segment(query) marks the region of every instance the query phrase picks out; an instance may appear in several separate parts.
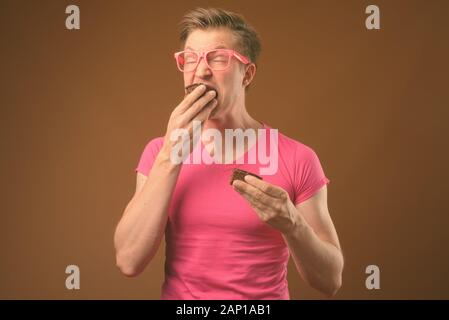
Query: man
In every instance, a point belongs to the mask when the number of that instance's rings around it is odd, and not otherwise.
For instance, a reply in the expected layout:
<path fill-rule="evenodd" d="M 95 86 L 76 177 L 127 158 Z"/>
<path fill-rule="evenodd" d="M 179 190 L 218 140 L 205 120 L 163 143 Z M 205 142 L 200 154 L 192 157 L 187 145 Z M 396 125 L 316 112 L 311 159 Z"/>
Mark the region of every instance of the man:
<path fill-rule="evenodd" d="M 174 109 L 169 120 L 165 136 L 151 140 L 146 147 L 138 164 L 136 190 L 116 229 L 115 242 L 117 266 L 126 276 L 135 276 L 141 273 L 155 254 L 164 235 L 166 242 L 166 276 L 162 291 L 162 299 L 289 299 L 287 279 L 287 262 L 291 254 L 301 276 L 312 286 L 328 296 L 333 296 L 342 284 L 343 258 L 338 238 L 327 207 L 327 180 L 314 150 L 301 143 L 280 134 L 275 143 L 279 159 L 277 171 L 259 178 L 249 175 L 228 185 L 232 169 L 239 168 L 254 173 L 261 168 L 261 163 L 238 162 L 239 158 L 247 160 L 249 152 L 263 147 L 263 135 L 255 142 L 247 141 L 242 149 L 234 148 L 232 154 L 218 147 L 217 138 L 211 142 L 210 136 L 201 135 L 200 141 L 194 141 L 192 134 L 188 134 L 188 150 L 222 160 L 209 163 L 173 162 L 173 154 L 178 142 L 171 137 L 180 130 L 193 133 L 195 122 L 200 122 L 202 130 L 223 133 L 228 129 L 256 130 L 265 129 L 270 132 L 269 126 L 252 118 L 246 110 L 245 93 L 256 73 L 256 61 L 260 51 L 260 43 L 256 32 L 239 15 L 219 9 L 198 8 L 188 13 L 181 22 L 181 37 L 182 51 L 175 54 L 177 66 L 183 74 L 185 87 L 198 83 L 206 84 L 197 87 Z"/>

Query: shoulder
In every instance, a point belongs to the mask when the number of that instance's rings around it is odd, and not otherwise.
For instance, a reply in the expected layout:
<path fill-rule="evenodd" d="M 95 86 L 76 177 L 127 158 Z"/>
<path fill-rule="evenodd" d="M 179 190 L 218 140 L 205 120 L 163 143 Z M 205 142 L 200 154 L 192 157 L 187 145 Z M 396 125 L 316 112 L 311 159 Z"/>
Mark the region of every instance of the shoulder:
<path fill-rule="evenodd" d="M 317 157 L 316 153 L 313 148 L 306 144 L 302 142 L 292 138 L 278 131 L 278 139 L 279 149 L 280 153 L 288 156 L 297 161 L 300 160 L 312 160 Z"/>
<path fill-rule="evenodd" d="M 135 169 L 138 173 L 139 172 L 144 175 L 148 175 L 153 163 L 162 147 L 163 143 L 164 137 L 157 137 L 149 140 L 146 144 L 144 148 L 137 166 Z"/>
<path fill-rule="evenodd" d="M 147 142 L 144 149 L 144 153 L 149 153 L 147 152 L 153 153 L 157 153 L 161 149 L 163 144 L 164 138 L 162 135 L 161 137 L 157 137 L 153 138 L 148 141 Z"/>
<path fill-rule="evenodd" d="M 164 137 L 162 136 L 157 137 L 153 138 L 148 141 L 147 145 L 153 145 L 151 146 L 161 147 L 163 143 L 164 139 Z"/>

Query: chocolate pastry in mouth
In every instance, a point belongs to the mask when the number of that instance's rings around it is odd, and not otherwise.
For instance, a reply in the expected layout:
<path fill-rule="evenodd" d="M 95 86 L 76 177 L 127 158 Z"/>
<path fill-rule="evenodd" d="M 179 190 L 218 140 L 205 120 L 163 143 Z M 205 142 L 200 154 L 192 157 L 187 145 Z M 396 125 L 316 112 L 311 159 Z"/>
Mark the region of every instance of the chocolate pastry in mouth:
<path fill-rule="evenodd" d="M 186 95 L 190 93 L 197 87 L 204 83 L 195 83 L 190 85 L 185 88 L 186 92 Z M 218 97 L 218 93 L 215 88 L 212 87 L 205 84 L 204 85 L 206 86 L 206 90 L 205 93 L 206 93 L 211 90 L 214 90 L 216 93 L 215 99 L 216 98 Z"/>
<path fill-rule="evenodd" d="M 235 180 L 238 180 L 245 181 L 244 178 L 246 175 L 250 175 L 255 177 L 261 180 L 263 180 L 262 178 L 257 175 L 247 171 L 239 169 L 234 169 L 230 180 L 230 184 L 232 185 Z"/>

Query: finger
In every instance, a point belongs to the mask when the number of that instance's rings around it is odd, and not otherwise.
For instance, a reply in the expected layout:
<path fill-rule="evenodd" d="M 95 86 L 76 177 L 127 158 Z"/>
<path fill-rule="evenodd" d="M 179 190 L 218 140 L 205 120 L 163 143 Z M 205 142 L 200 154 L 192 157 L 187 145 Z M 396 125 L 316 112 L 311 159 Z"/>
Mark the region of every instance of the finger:
<path fill-rule="evenodd" d="M 199 85 L 199 86 L 195 88 L 192 92 L 186 95 L 184 99 L 179 106 L 177 111 L 181 114 L 183 113 L 190 108 L 193 103 L 205 93 L 207 89 L 205 85 Z"/>
<path fill-rule="evenodd" d="M 208 104 L 209 103 L 214 100 L 216 101 L 216 99 L 214 99 L 216 95 L 215 91 L 212 90 L 208 92 L 194 103 L 188 110 L 186 110 L 182 116 L 185 120 L 186 122 L 190 122 L 198 113 L 206 108 Z"/>
<path fill-rule="evenodd" d="M 195 130 L 199 130 L 201 133 L 204 123 L 204 121 L 208 119 L 211 113 L 217 105 L 217 103 L 216 99 L 214 99 L 208 103 L 195 117 L 193 120 L 188 123 L 187 128 L 191 143 L 190 145 L 191 149 L 189 150 L 193 150 L 194 146 L 199 142 L 197 141 L 193 141 L 194 139 L 193 138 L 197 136 L 193 131 L 194 131 L 194 121 L 199 121 L 199 127 Z"/>
<path fill-rule="evenodd" d="M 276 199 L 265 193 L 253 186 L 247 183 L 237 180 L 233 181 L 233 186 L 239 193 L 247 195 L 256 201 L 266 206 L 270 206 Z"/>
<path fill-rule="evenodd" d="M 190 122 L 187 127 L 189 139 L 190 141 L 190 150 L 193 151 L 198 142 L 201 140 L 201 137 L 195 134 L 194 133 L 193 122 Z M 203 129 L 203 123 L 201 122 L 196 130 L 199 130 L 201 133 Z"/>
<path fill-rule="evenodd" d="M 197 114 L 192 121 L 195 120 L 204 121 L 208 119 L 213 111 L 217 106 L 218 105 L 218 101 L 216 99 L 212 99 L 214 100 L 209 101 L 205 107 L 198 113 Z"/>
<path fill-rule="evenodd" d="M 251 195 L 250 194 L 236 188 L 234 188 L 240 195 L 248 201 L 251 206 L 259 212 L 262 213 L 265 211 L 267 211 L 267 206 L 256 198 Z"/>
<path fill-rule="evenodd" d="M 201 128 L 202 128 L 203 122 L 208 119 L 211 113 L 217 105 L 217 101 L 214 99 L 208 103 L 200 112 L 196 114 L 194 118 L 189 122 L 188 122 L 187 126 L 189 134 L 193 134 L 193 125 L 194 121 L 199 121 L 200 123 Z M 183 123 L 186 120 L 182 120 Z"/>
<path fill-rule="evenodd" d="M 277 186 L 271 184 L 263 180 L 261 180 L 250 175 L 246 175 L 244 178 L 247 183 L 252 186 L 273 197 L 278 198 L 283 198 L 287 195 L 286 194 L 285 190 Z"/>
<path fill-rule="evenodd" d="M 281 209 L 281 205 L 279 204 L 279 200 L 274 198 L 265 198 L 269 201 L 264 201 L 259 198 L 255 197 L 250 193 L 246 193 L 237 189 L 236 189 L 242 197 L 244 197 L 255 210 L 261 219 L 266 222 L 272 217 L 277 216 Z M 239 182 L 236 181 L 236 185 L 240 187 Z M 244 183 L 240 181 L 241 184 L 245 184 Z"/>

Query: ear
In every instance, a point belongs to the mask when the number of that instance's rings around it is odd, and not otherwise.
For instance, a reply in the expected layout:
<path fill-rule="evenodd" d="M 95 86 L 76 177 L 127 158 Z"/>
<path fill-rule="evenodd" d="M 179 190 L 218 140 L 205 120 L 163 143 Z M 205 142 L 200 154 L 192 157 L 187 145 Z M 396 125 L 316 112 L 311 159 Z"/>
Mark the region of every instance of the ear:
<path fill-rule="evenodd" d="M 253 63 L 248 64 L 250 65 L 245 66 L 245 74 L 242 83 L 243 86 L 246 87 L 251 83 L 256 73 L 257 68 L 255 64 Z"/>

